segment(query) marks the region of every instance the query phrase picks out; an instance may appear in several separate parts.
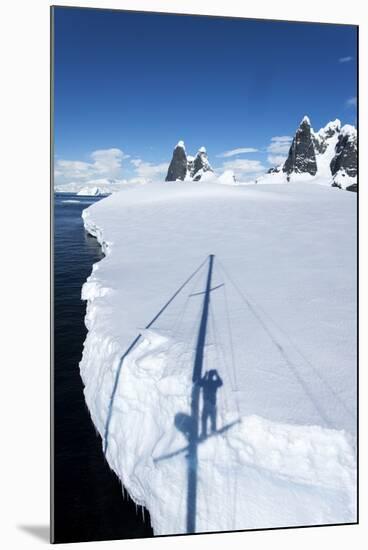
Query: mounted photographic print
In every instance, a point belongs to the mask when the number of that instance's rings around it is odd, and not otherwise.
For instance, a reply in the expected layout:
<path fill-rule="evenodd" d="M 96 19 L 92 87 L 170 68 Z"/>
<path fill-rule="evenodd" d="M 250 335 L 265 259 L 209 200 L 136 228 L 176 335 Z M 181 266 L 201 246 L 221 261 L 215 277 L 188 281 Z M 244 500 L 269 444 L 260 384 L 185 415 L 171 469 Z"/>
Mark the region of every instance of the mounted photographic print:
<path fill-rule="evenodd" d="M 52 422 L 52 542 L 72 542 L 357 523 L 357 32 L 357 26 L 81 8 L 53 7 L 52 11 L 53 309 Z"/>

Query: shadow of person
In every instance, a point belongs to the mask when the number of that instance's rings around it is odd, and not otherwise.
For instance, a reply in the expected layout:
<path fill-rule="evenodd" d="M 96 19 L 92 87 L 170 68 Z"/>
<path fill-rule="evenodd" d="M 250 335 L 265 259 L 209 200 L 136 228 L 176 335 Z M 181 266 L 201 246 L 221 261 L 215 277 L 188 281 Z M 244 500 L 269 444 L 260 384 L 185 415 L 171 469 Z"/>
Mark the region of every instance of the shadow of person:
<path fill-rule="evenodd" d="M 201 421 L 201 437 L 202 439 L 207 437 L 207 427 L 208 421 L 210 421 L 211 429 L 211 434 L 217 431 L 217 407 L 216 403 L 217 397 L 217 390 L 224 384 L 216 369 L 205 372 L 204 377 L 200 379 L 199 384 L 202 389 L 203 401 L 203 405 Z"/>
<path fill-rule="evenodd" d="M 193 428 L 193 422 L 191 416 L 188 415 L 184 413 L 177 413 L 175 416 L 174 420 L 174 424 L 177 429 L 181 432 L 182 432 L 185 437 L 189 441 L 191 437 Z"/>

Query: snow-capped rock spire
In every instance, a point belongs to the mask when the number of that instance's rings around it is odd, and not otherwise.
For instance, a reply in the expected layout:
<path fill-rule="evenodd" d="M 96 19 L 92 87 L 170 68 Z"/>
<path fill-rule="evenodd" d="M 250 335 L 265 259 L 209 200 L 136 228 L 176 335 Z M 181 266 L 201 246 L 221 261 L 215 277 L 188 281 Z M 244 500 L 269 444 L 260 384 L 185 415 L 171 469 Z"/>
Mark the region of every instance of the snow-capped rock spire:
<path fill-rule="evenodd" d="M 289 175 L 292 173 L 308 173 L 313 176 L 317 173 L 317 168 L 313 138 L 314 135 L 311 128 L 310 120 L 308 116 L 304 116 L 296 133 L 291 145 L 287 159 L 284 164 L 283 171 Z"/>
<path fill-rule="evenodd" d="M 179 140 L 174 149 L 172 159 L 170 163 L 165 181 L 174 181 L 179 180 L 184 181 L 199 181 L 205 172 L 214 172 L 209 162 L 206 148 L 203 146 L 200 147 L 195 157 L 186 154 L 185 144 L 183 140 Z"/>
<path fill-rule="evenodd" d="M 337 186 L 343 186 L 343 178 L 357 178 L 357 133 L 355 128 L 350 125 L 346 125 L 341 128 L 335 148 L 335 155 L 331 161 L 330 166 L 331 171 L 334 181 Z"/>
<path fill-rule="evenodd" d="M 311 123 L 309 117 L 306 115 L 305 115 L 302 120 L 300 124 L 301 127 L 303 124 L 307 124 L 307 125 L 311 126 Z"/>
<path fill-rule="evenodd" d="M 165 181 L 169 181 L 184 180 L 186 176 L 187 172 L 187 158 L 186 154 L 184 141 L 180 140 L 175 147 L 173 153 L 172 159 L 170 163 Z"/>
<path fill-rule="evenodd" d="M 194 181 L 199 181 L 203 173 L 209 171 L 214 172 L 208 160 L 206 148 L 203 146 L 200 147 L 194 160 L 192 166 L 192 170 L 191 175 Z"/>

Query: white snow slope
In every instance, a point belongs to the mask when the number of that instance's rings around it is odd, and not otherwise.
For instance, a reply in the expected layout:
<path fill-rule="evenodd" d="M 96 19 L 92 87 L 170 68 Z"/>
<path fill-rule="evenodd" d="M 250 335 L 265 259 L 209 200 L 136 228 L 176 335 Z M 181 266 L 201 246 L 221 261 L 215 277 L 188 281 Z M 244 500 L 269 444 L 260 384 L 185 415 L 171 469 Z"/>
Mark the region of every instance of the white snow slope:
<path fill-rule="evenodd" d="M 217 432 L 198 442 L 196 532 L 352 522 L 356 522 L 356 462 L 355 458 L 356 414 L 356 194 L 329 187 L 300 184 L 249 186 L 226 186 L 213 183 L 164 183 L 128 188 L 104 199 L 82 212 L 86 229 L 97 237 L 107 255 L 94 268 L 81 293 L 87 302 L 86 324 L 88 331 L 80 368 L 85 387 L 85 396 L 94 424 L 104 439 L 115 376 L 121 367 L 109 421 L 106 459 L 136 503 L 148 507 L 155 534 L 185 533 L 192 502 L 187 501 L 188 469 L 188 441 L 179 420 L 190 414 L 193 362 L 203 298 L 208 266 L 207 255 L 215 254 L 212 287 L 225 284 L 212 292 L 203 371 L 216 368 L 224 382 L 217 395 Z M 143 329 L 171 296 L 204 260 L 204 265 L 148 330 Z M 121 363 L 121 357 L 139 332 L 143 335 Z"/>

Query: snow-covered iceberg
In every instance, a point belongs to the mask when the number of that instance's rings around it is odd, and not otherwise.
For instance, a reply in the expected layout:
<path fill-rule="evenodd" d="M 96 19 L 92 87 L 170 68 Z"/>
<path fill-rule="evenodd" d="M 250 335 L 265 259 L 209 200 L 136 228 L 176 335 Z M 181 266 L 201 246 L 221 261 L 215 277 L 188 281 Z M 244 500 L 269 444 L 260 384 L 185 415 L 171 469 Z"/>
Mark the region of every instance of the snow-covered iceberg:
<path fill-rule="evenodd" d="M 55 184 L 55 192 L 60 193 L 68 193 L 77 194 L 83 196 L 94 196 L 110 194 L 116 192 L 121 191 L 125 186 L 129 184 L 127 180 L 116 180 L 105 178 L 101 178 L 88 181 L 77 181 L 60 184 Z"/>
<path fill-rule="evenodd" d="M 92 186 L 94 187 L 84 187 L 77 192 L 76 194 L 82 196 L 97 196 L 105 194 L 108 194 L 105 192 L 100 188 L 96 186 Z"/>
<path fill-rule="evenodd" d="M 242 186 L 184 182 L 131 187 L 97 202 L 82 212 L 86 230 L 97 237 L 105 253 L 83 287 L 82 297 L 87 301 L 86 325 L 88 332 L 80 365 L 88 408 L 106 451 L 106 459 L 136 503 L 148 508 L 155 534 L 186 533 L 193 506 L 188 489 L 188 475 L 191 465 L 186 426 L 191 410 L 192 374 L 198 328 L 206 277 L 206 257 L 215 254 L 204 369 L 217 369 L 223 381 L 217 400 L 217 432 L 198 441 L 195 508 L 196 532 L 352 522 L 356 522 L 356 471 L 355 448 L 356 426 L 356 196 L 333 188 L 307 185 Z M 195 275 L 149 328 L 145 328 L 193 271 Z"/>

